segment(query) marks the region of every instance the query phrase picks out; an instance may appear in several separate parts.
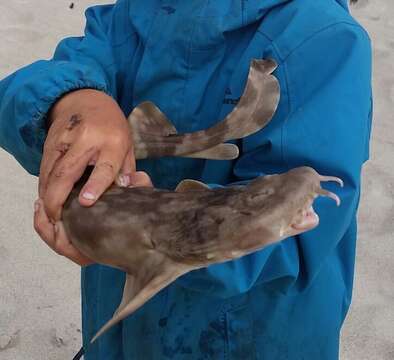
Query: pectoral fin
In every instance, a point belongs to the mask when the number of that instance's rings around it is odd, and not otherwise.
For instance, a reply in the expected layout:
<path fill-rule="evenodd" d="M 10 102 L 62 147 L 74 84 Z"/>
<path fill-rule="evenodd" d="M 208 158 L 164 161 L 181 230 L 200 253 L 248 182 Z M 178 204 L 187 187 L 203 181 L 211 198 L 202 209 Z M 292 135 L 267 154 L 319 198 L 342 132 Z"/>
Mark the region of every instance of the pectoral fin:
<path fill-rule="evenodd" d="M 160 266 L 156 268 L 152 268 L 152 274 L 148 274 L 144 271 L 141 271 L 141 279 L 139 273 L 135 275 L 127 274 L 122 300 L 118 308 L 111 319 L 101 328 L 91 341 L 92 343 L 105 332 L 110 328 L 130 315 L 166 286 L 191 269 L 179 264 L 171 263 L 167 263 L 163 266 Z"/>
<path fill-rule="evenodd" d="M 126 274 L 126 278 L 124 286 L 123 294 L 121 302 L 116 311 L 114 314 L 114 316 L 122 310 L 133 298 L 136 294 L 136 289 L 137 291 L 135 284 L 136 280 L 134 276 L 130 274 Z"/>
<path fill-rule="evenodd" d="M 193 158 L 197 158 L 213 160 L 232 160 L 238 158 L 239 154 L 239 150 L 237 146 L 233 144 L 227 143 L 223 143 L 206 150 L 190 154 L 184 155 L 184 157 Z"/>

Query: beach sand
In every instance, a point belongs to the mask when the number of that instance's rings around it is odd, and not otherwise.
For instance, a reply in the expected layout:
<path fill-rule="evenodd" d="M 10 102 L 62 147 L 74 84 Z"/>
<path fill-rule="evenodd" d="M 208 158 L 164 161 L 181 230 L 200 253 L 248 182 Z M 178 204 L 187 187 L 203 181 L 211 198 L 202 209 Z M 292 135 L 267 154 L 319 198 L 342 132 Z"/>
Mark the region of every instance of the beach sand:
<path fill-rule="evenodd" d="M 394 2 L 390 0 L 360 0 L 360 4 L 354 7 L 353 13 L 368 30 L 374 42 L 374 81 L 375 103 L 371 159 L 364 168 L 363 189 L 359 217 L 359 232 L 355 284 L 352 307 L 344 326 L 342 335 L 341 360 L 394 360 L 394 165 L 394 136 L 392 111 L 394 104 Z M 37 182 L 22 169 L 11 156 L 0 149 L 0 360 L 70 360 L 81 344 L 79 274 L 78 267 L 53 253 L 34 233 L 32 226 L 32 218 Z M 84 22 L 83 11 L 87 6 L 105 2 L 85 0 L 74 1 L 74 9 L 69 8 L 71 0 L 13 0 L 0 2 L 0 79 L 20 67 L 36 60 L 50 57 L 57 42 L 64 36 L 81 34 Z"/>

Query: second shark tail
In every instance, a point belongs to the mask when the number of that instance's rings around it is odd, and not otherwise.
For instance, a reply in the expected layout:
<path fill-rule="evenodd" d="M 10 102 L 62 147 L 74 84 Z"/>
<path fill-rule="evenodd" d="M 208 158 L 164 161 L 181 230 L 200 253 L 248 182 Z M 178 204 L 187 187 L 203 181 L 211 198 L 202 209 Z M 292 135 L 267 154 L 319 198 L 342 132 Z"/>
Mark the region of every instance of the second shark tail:
<path fill-rule="evenodd" d="M 205 136 L 209 135 L 213 136 L 217 133 L 223 134 L 223 141 L 227 141 L 246 137 L 264 128 L 270 121 L 275 113 L 279 103 L 280 95 L 280 86 L 278 80 L 272 74 L 277 67 L 277 63 L 273 60 L 258 60 L 254 59 L 251 63 L 247 82 L 243 93 L 238 103 L 230 114 L 223 120 L 211 128 L 205 131 Z M 196 133 L 190 135 L 196 136 Z"/>
<path fill-rule="evenodd" d="M 242 96 L 232 112 L 224 119 L 208 129 L 191 133 L 179 134 L 165 115 L 152 102 L 144 102 L 135 108 L 129 118 L 135 147 L 135 154 L 137 159 L 156 157 L 171 156 L 193 157 L 211 159 L 233 159 L 238 157 L 238 148 L 233 144 L 223 144 L 228 141 L 244 138 L 264 128 L 272 118 L 278 106 L 280 97 L 280 88 L 278 80 L 272 74 L 277 67 L 275 60 L 256 60 L 252 60 L 246 85 Z"/>

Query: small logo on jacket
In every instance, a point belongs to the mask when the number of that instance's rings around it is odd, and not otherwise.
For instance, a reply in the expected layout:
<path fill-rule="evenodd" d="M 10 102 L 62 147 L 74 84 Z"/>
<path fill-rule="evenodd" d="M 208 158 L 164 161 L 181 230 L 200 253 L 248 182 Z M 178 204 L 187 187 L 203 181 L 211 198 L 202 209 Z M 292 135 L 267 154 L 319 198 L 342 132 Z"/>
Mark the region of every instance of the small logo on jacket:
<path fill-rule="evenodd" d="M 225 97 L 223 101 L 223 104 L 235 105 L 239 102 L 239 98 L 235 98 L 227 97 L 232 95 L 232 92 L 230 88 L 226 88 L 225 95 Z"/>

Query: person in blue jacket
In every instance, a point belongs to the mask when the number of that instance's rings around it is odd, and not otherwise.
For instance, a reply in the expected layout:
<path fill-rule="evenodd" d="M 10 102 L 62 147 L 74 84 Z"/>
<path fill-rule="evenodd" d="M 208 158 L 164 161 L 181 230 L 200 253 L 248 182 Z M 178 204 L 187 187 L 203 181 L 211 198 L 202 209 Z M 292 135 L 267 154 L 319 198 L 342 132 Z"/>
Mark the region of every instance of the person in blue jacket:
<path fill-rule="evenodd" d="M 155 187 L 173 189 L 181 179 L 193 178 L 215 186 L 250 180 L 263 174 L 281 173 L 298 166 L 309 165 L 320 173 L 342 177 L 346 186 L 338 192 L 343 202 L 339 208 L 324 198 L 317 199 L 315 208 L 320 217 L 320 225 L 312 231 L 296 236 L 240 259 L 191 272 L 167 287 L 135 313 L 100 338 L 87 352 L 86 360 L 212 359 L 329 360 L 338 358 L 340 330 L 351 301 L 357 228 L 356 217 L 360 194 L 360 174 L 363 163 L 368 159 L 372 108 L 371 81 L 371 47 L 367 32 L 350 16 L 346 0 L 244 0 L 236 1 L 118 0 L 114 5 L 92 7 L 88 10 L 85 36 L 65 39 L 57 48 L 52 60 L 33 63 L 0 82 L 0 145 L 14 156 L 29 173 L 39 176 L 39 200 L 36 204 L 35 227 L 43 239 L 56 251 L 83 266 L 91 263 L 74 249 L 56 225 L 61 216 L 61 207 L 73 185 L 89 163 L 95 165 L 95 170 L 81 192 L 80 202 L 89 207 L 115 179 L 123 186 L 155 183 Z M 281 84 L 281 98 L 277 114 L 265 129 L 240 141 L 241 157 L 234 161 L 216 161 L 172 158 L 138 161 L 136 173 L 133 155 L 125 118 L 137 104 L 148 99 L 158 105 L 181 133 L 206 128 L 230 113 L 243 91 L 250 63 L 253 58 L 273 58 L 279 65 L 274 74 Z M 121 298 L 124 276 L 120 271 L 100 265 L 82 267 L 82 297 L 83 337 L 85 346 L 99 328 L 111 317 Z"/>

